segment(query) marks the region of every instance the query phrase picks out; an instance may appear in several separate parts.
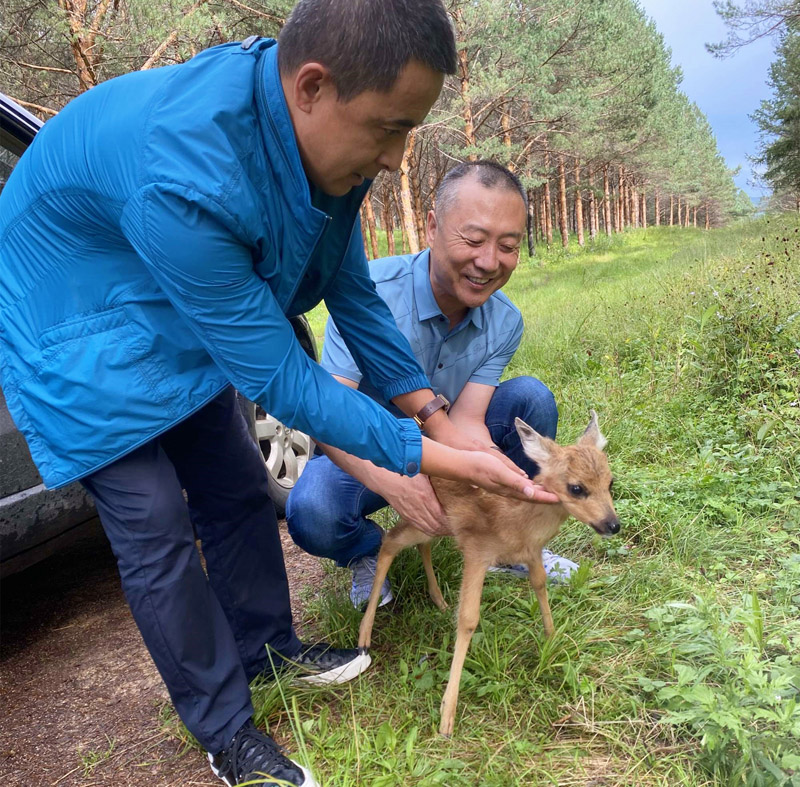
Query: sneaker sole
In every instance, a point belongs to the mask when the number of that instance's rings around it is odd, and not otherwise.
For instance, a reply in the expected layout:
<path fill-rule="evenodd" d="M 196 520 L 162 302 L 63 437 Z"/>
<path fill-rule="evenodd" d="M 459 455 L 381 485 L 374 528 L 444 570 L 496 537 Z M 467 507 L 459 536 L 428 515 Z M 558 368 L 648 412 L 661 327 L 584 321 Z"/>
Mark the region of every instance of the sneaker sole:
<path fill-rule="evenodd" d="M 342 684 L 354 679 L 362 673 L 370 666 L 372 659 L 368 653 L 360 653 L 357 657 L 343 665 L 322 673 L 316 673 L 299 677 L 296 679 L 307 684 L 318 686 L 322 686 Z"/>
<path fill-rule="evenodd" d="M 304 776 L 304 781 L 297 787 L 320 787 L 319 783 L 314 779 L 309 770 L 305 768 L 295 761 L 290 761 L 301 770 Z M 213 773 L 229 787 L 237 787 L 225 777 L 221 776 L 218 770 L 214 766 L 212 756 L 209 752 L 208 757 L 210 766 Z M 278 781 L 273 784 L 287 784 L 289 783 Z"/>
<path fill-rule="evenodd" d="M 351 595 L 350 599 L 351 603 L 355 609 L 363 612 L 368 604 L 369 596 L 356 603 Z M 394 600 L 393 594 L 389 591 L 381 597 L 378 606 L 380 608 L 388 604 Z"/>

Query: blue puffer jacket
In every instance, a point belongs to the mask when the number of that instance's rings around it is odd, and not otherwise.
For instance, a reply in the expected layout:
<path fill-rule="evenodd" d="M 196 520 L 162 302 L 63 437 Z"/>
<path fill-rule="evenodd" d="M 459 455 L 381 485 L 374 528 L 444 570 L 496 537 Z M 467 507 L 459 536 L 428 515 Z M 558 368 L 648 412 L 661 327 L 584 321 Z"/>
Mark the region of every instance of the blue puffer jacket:
<path fill-rule="evenodd" d="M 379 465 L 406 474 L 418 473 L 422 439 L 412 420 L 397 420 L 367 397 L 337 383 L 302 351 L 285 316 L 304 312 L 323 299 L 355 356 L 383 386 L 386 399 L 430 385 L 370 279 L 356 217 L 368 184 L 339 199 L 330 199 L 328 215 L 313 207 L 280 82 L 275 41 L 262 40 L 248 50 L 234 43 L 210 49 L 182 65 L 129 74 L 91 89 L 47 123 L 18 164 L 0 198 L 0 368 L 8 406 L 48 487 L 61 486 L 108 464 L 190 415 L 231 383 L 281 421 Z"/>

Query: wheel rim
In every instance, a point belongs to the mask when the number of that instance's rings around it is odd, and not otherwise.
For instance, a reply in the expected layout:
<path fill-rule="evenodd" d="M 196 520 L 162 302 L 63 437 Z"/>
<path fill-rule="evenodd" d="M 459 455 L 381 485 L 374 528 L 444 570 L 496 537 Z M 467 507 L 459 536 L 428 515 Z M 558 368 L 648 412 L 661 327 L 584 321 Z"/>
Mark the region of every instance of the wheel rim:
<path fill-rule="evenodd" d="M 272 416 L 257 407 L 255 421 L 255 430 L 268 472 L 274 481 L 286 489 L 291 489 L 297 482 L 314 450 L 314 444 L 309 436 L 299 431 L 287 427 Z"/>

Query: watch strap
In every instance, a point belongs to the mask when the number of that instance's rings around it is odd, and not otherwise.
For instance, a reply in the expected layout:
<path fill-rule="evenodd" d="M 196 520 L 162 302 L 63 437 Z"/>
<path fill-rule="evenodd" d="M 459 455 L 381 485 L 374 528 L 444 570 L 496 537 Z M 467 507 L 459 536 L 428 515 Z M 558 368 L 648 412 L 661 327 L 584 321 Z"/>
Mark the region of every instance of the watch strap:
<path fill-rule="evenodd" d="M 448 410 L 450 406 L 449 401 L 441 394 L 437 394 L 434 398 L 419 410 L 413 419 L 421 429 L 427 419 L 436 412 L 441 409 Z"/>

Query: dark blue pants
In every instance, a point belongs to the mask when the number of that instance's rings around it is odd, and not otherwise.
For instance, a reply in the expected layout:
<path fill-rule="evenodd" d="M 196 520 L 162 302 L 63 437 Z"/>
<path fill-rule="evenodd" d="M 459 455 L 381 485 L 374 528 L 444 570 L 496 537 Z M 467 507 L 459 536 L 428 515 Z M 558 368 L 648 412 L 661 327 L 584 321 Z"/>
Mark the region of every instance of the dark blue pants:
<path fill-rule="evenodd" d="M 367 488 L 324 456 L 317 456 L 311 460 L 289 496 L 286 512 L 288 529 L 295 543 L 311 554 L 332 559 L 344 567 L 362 557 L 379 553 L 383 530 L 367 516 L 389 505 L 381 496 Z M 554 397 L 545 384 L 535 378 L 522 376 L 505 381 L 498 386 L 487 409 L 485 423 L 493 441 L 532 478 L 538 471 L 538 467 L 524 453 L 514 422 L 518 416 L 539 433 L 552 439 L 556 436 L 558 413 Z"/>
<path fill-rule="evenodd" d="M 196 413 L 160 436 L 82 481 L 95 500 L 101 520 L 116 557 L 126 598 L 146 645 L 166 685 L 179 716 L 202 745 L 214 754 L 226 747 L 239 727 L 253 714 L 248 682 L 270 666 L 266 645 L 291 659 L 302 647 L 293 630 L 286 573 L 274 509 L 268 494 L 266 471 L 260 451 L 250 435 L 231 387 L 227 389 Z M 194 538 L 201 540 L 207 575 L 203 569 Z"/>

